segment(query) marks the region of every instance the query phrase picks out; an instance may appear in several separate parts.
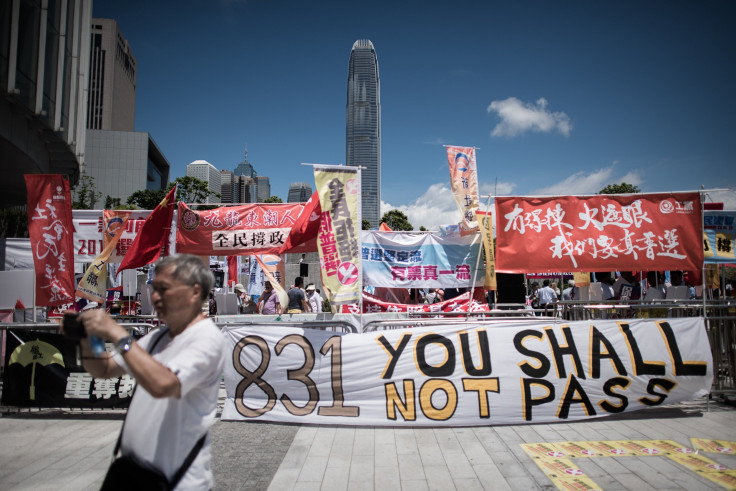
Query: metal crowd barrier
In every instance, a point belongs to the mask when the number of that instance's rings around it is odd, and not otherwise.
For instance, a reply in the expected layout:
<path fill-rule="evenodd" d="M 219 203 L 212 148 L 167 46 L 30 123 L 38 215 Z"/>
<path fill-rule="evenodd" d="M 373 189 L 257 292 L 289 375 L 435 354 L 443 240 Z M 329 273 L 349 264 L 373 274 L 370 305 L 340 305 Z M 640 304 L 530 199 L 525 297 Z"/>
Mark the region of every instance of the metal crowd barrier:
<path fill-rule="evenodd" d="M 225 316 L 218 316 L 216 323 L 220 328 L 227 326 L 259 326 L 268 325 L 301 328 L 325 330 L 348 333 L 358 333 L 359 331 L 356 326 L 346 321 L 342 320 L 306 321 L 280 321 L 274 322 L 264 321 L 262 317 L 258 314 L 253 314 L 253 318 L 247 318 L 247 315 Z"/>

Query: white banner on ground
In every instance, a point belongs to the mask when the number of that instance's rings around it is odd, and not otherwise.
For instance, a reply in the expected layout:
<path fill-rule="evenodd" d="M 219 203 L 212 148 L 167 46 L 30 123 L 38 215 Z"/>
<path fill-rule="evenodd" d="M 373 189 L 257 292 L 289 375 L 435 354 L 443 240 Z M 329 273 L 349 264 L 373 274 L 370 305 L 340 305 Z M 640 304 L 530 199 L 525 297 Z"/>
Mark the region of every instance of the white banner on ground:
<path fill-rule="evenodd" d="M 298 423 L 391 426 L 458 426 L 560 422 L 602 416 L 693 399 L 710 391 L 713 375 L 711 351 L 702 318 L 582 321 L 556 325 L 542 320 L 488 324 L 472 323 L 349 334 L 266 325 L 260 326 L 225 326 L 223 330 L 229 342 L 231 356 L 225 371 L 226 398 L 222 420 L 256 420 Z"/>

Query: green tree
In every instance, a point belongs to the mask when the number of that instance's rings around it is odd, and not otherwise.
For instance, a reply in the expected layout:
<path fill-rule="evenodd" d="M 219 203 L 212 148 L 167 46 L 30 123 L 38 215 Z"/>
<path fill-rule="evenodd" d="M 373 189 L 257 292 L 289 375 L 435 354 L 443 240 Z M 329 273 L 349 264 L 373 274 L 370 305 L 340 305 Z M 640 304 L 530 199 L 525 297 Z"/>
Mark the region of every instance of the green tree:
<path fill-rule="evenodd" d="M 420 225 L 419 230 L 424 232 L 429 231 L 428 229 L 423 226 L 421 226 Z"/>
<path fill-rule="evenodd" d="M 367 219 L 363 218 L 362 221 L 362 230 L 370 230 L 371 226 L 369 221 Z"/>
<path fill-rule="evenodd" d="M 143 210 L 152 210 L 159 204 L 166 194 L 166 190 L 139 190 L 131 194 L 126 201 L 128 205 L 134 205 Z"/>
<path fill-rule="evenodd" d="M 399 210 L 393 209 L 385 213 L 381 219 L 380 223 L 386 223 L 392 230 L 397 231 L 412 231 L 413 227 L 408 218 L 404 213 Z"/>
<path fill-rule="evenodd" d="M 29 236 L 27 221 L 28 217 L 28 213 L 23 207 L 14 207 L 10 208 L 0 209 L 0 237 L 25 238 Z"/>
<path fill-rule="evenodd" d="M 283 203 L 282 199 L 279 197 L 274 195 L 267 198 L 264 201 L 264 203 Z"/>
<path fill-rule="evenodd" d="M 173 182 L 169 184 L 166 191 L 168 192 L 175 184 L 178 184 L 177 196 L 178 200 L 187 203 L 205 203 L 208 197 L 220 197 L 220 194 L 209 190 L 207 182 L 201 180 L 190 176 L 176 178 Z"/>
<path fill-rule="evenodd" d="M 95 203 L 101 198 L 102 194 L 96 190 L 94 177 L 87 175 L 82 175 L 80 178 L 79 183 L 75 188 L 74 193 L 76 194 L 77 200 L 72 202 L 72 209 L 94 209 Z"/>
<path fill-rule="evenodd" d="M 623 182 L 619 184 L 611 184 L 607 186 L 600 190 L 599 194 L 630 194 L 639 193 L 642 191 L 638 186 Z"/>
<path fill-rule="evenodd" d="M 119 198 L 114 198 L 109 195 L 107 195 L 105 199 L 104 208 L 104 209 L 109 210 L 114 209 L 121 206 L 121 199 Z"/>

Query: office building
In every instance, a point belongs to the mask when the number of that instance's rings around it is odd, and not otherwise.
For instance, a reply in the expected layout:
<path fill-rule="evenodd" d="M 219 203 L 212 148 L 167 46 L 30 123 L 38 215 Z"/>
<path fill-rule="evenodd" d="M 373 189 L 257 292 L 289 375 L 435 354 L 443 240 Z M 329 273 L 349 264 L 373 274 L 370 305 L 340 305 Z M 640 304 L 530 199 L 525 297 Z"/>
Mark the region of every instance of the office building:
<path fill-rule="evenodd" d="M 258 176 L 255 178 L 257 186 L 257 198 L 256 202 L 262 203 L 271 196 L 270 181 L 268 177 L 264 176 Z"/>
<path fill-rule="evenodd" d="M 312 194 L 312 190 L 311 186 L 307 183 L 303 182 L 295 182 L 290 185 L 287 199 L 287 203 L 293 203 L 306 202 L 310 198 Z"/>
<path fill-rule="evenodd" d="M 220 170 L 221 177 L 220 202 L 224 204 L 231 203 L 239 203 L 239 195 L 236 199 L 236 192 L 235 181 L 236 177 L 233 172 L 226 170 Z"/>
<path fill-rule="evenodd" d="M 198 179 L 207 183 L 210 191 L 219 195 L 221 190 L 221 174 L 213 165 L 206 161 L 202 160 L 196 160 L 186 166 L 186 176 L 193 177 Z M 216 196 L 210 196 L 205 200 L 205 204 L 220 203 L 220 199 Z"/>
<path fill-rule="evenodd" d="M 118 28 L 116 21 L 109 19 L 92 19 L 91 36 L 87 128 L 98 130 L 135 131 L 136 61 L 126 40 Z"/>
<path fill-rule="evenodd" d="M 258 176 L 258 175 L 254 168 L 247 159 L 247 148 L 244 153 L 244 161 L 238 164 L 234 170 L 234 174 L 238 176 L 245 175 L 243 176 L 254 178 Z"/>
<path fill-rule="evenodd" d="M 362 191 L 362 218 L 370 222 L 371 227 L 378 227 L 380 218 L 381 160 L 381 137 L 380 82 L 376 52 L 371 40 L 357 40 L 353 45 L 350 56 L 347 91 L 346 126 L 346 165 L 364 167 L 361 173 Z"/>
<path fill-rule="evenodd" d="M 166 189 L 169 179 L 170 164 L 149 134 L 144 132 L 93 130 L 87 130 L 85 174 L 93 177 L 96 190 L 101 193 L 101 201 L 95 203 L 95 207 L 101 209 L 107 196 L 120 199 L 123 204 L 130 195 L 139 190 L 157 190 Z"/>
<path fill-rule="evenodd" d="M 80 166 L 84 163 L 86 103 L 87 99 L 92 0 L 51 0 L 47 2 L 12 0 L 2 0 L 0 7 L 0 207 L 23 206 L 27 201 L 24 174 L 65 174 L 73 187 L 79 183 Z"/>

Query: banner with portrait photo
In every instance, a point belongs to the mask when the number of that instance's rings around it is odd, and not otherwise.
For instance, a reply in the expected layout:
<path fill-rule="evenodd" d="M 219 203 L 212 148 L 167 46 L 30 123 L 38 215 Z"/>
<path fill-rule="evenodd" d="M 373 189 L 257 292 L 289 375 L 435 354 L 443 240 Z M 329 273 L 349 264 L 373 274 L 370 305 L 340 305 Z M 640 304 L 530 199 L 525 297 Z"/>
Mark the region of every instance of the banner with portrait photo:
<path fill-rule="evenodd" d="M 222 420 L 267 421 L 301 424 L 388 426 L 477 426 L 565 422 L 634 411 L 697 398 L 710 392 L 713 376 L 713 361 L 703 318 L 678 318 L 674 319 L 635 319 L 628 322 L 609 320 L 591 320 L 558 324 L 537 320 L 514 322 L 450 324 L 345 334 L 340 332 L 273 325 L 224 326 L 223 331 L 230 347 L 225 371 L 226 399 L 222 414 Z"/>
<path fill-rule="evenodd" d="M 662 193 L 650 194 L 544 197 L 499 197 L 495 199 L 497 223 L 496 261 L 498 271 L 510 273 L 552 271 L 579 271 L 696 270 L 702 268 L 703 258 L 700 193 Z"/>
<path fill-rule="evenodd" d="M 446 146 L 450 175 L 450 182 L 455 200 L 461 215 L 460 227 L 462 232 L 466 233 L 477 230 L 478 224 L 476 214 L 479 204 L 475 147 Z"/>

